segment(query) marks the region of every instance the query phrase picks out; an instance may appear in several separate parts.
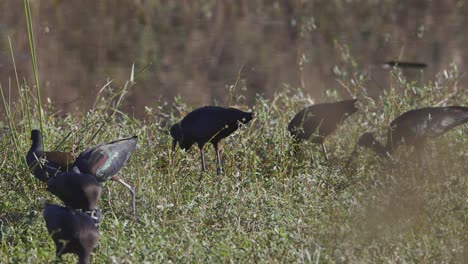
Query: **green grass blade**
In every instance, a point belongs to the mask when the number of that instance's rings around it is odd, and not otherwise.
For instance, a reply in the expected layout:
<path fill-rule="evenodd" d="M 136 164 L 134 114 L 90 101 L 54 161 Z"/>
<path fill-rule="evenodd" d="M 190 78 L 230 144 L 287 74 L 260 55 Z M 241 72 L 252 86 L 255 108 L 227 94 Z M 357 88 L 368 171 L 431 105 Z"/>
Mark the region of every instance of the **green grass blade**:
<path fill-rule="evenodd" d="M 38 104 L 37 106 L 39 114 L 40 131 L 44 134 L 44 125 L 42 113 L 42 106 L 40 94 L 40 88 L 38 74 L 38 70 L 36 57 L 35 48 L 33 28 L 31 11 L 30 7 L 29 0 L 24 0 L 24 8 L 27 28 L 29 44 L 31 55 L 31 59 L 34 77 L 36 88 L 36 93 Z M 42 144 L 45 145 L 45 140 L 43 140 Z"/>

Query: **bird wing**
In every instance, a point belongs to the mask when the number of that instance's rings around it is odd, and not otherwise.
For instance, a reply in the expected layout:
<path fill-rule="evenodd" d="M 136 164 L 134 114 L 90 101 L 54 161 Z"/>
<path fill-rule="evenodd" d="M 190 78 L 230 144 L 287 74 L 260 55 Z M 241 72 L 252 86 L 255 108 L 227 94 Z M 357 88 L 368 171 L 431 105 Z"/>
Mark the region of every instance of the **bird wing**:
<path fill-rule="evenodd" d="M 318 128 L 320 136 L 326 137 L 336 129 L 339 123 L 357 111 L 357 109 L 354 105 L 357 99 L 351 99 L 353 100 L 348 100 L 331 103 L 316 104 L 305 108 L 298 112 L 288 125 L 288 129 L 293 136 L 300 139 L 308 139 Z"/>
<path fill-rule="evenodd" d="M 426 120 L 428 128 L 425 136 L 432 137 L 436 137 L 457 126 L 468 122 L 468 107 L 445 107 L 443 108 L 439 108 L 431 113 L 428 114 Z"/>
<path fill-rule="evenodd" d="M 414 109 L 404 113 L 393 120 L 390 125 L 389 136 L 386 143 L 395 147 L 400 141 L 404 139 L 405 143 L 410 145 L 417 144 L 423 141 L 427 138 L 434 137 L 441 135 L 452 128 L 461 124 L 468 122 L 468 107 L 430 107 L 426 108 Z"/>
<path fill-rule="evenodd" d="M 137 136 L 119 140 L 104 144 L 97 145 L 81 153 L 76 160 L 74 166 L 77 166 L 80 172 L 91 174 L 97 177 L 99 181 L 103 181 L 107 180 L 116 174 L 125 164 L 136 148 Z"/>
<path fill-rule="evenodd" d="M 315 111 L 315 106 L 310 106 L 305 108 L 298 112 L 290 122 L 288 126 L 289 131 L 295 138 L 302 139 L 308 139 L 315 130 L 319 125 L 322 118 L 319 117 Z"/>
<path fill-rule="evenodd" d="M 75 158 L 74 154 L 72 152 L 52 151 L 44 151 L 43 153 L 46 159 L 49 161 L 53 162 L 59 166 L 63 168 L 67 168 L 68 167 L 74 162 Z"/>

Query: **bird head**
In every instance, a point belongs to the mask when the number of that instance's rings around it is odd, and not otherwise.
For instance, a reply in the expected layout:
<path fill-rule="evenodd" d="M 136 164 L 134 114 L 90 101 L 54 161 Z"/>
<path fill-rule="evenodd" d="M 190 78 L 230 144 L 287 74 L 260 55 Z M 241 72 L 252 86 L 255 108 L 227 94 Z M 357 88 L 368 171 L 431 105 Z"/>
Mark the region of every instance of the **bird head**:
<path fill-rule="evenodd" d="M 173 139 L 178 142 L 181 142 L 183 137 L 182 131 L 180 123 L 177 123 L 173 125 L 170 130 L 170 133 Z"/>
<path fill-rule="evenodd" d="M 245 125 L 251 121 L 249 120 L 252 120 L 254 116 L 254 113 L 252 112 L 242 112 L 242 117 L 238 122 Z"/>
<path fill-rule="evenodd" d="M 244 124 L 246 124 L 252 120 L 254 116 L 254 113 L 252 112 L 246 112 L 244 118 L 240 121 Z"/>
<path fill-rule="evenodd" d="M 170 130 L 170 133 L 173 139 L 173 143 L 172 147 L 174 150 L 177 143 L 178 143 L 181 148 L 185 150 L 191 149 L 190 148 L 193 143 L 186 142 L 186 140 L 184 140 L 184 138 L 181 125 L 180 123 L 177 123 L 173 125 Z"/>

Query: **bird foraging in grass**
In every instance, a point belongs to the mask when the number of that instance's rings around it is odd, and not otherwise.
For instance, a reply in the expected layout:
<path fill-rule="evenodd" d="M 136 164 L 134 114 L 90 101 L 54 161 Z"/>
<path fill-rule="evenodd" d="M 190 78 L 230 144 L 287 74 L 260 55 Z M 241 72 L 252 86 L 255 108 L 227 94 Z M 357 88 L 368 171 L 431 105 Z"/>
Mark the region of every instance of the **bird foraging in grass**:
<path fill-rule="evenodd" d="M 328 162 L 328 156 L 325 144 L 324 142 L 327 136 L 334 132 L 341 123 L 347 118 L 359 110 L 355 106 L 357 99 L 353 99 L 351 100 L 346 100 L 337 102 L 317 104 L 307 107 L 298 112 L 290 122 L 288 126 L 289 132 L 296 141 L 305 140 L 312 138 L 312 142 L 315 143 L 321 144 L 323 155 Z"/>
<path fill-rule="evenodd" d="M 72 209 L 56 205 L 48 204 L 43 211 L 43 215 L 48 232 L 55 242 L 56 248 L 56 254 L 59 259 L 64 253 L 72 253 L 78 255 L 79 260 L 78 263 L 82 264 L 86 264 L 90 263 L 90 255 L 98 243 L 100 235 L 94 221 L 86 214 L 77 211 Z"/>
<path fill-rule="evenodd" d="M 233 108 L 228 108 L 213 106 L 204 106 L 206 107 L 199 108 L 189 113 L 179 122 L 173 125 L 170 130 L 170 133 L 173 138 L 171 156 L 171 167 L 173 164 L 173 154 L 177 144 L 184 150 L 189 150 L 193 144 L 197 143 L 200 150 L 202 171 L 206 171 L 203 147 L 208 142 L 212 143 L 216 153 L 217 166 L 217 173 L 218 175 L 222 173 L 222 167 L 218 145 L 221 140 L 227 137 L 237 130 L 241 124 L 246 124 L 253 119 L 253 112 L 246 112 Z"/>
<path fill-rule="evenodd" d="M 26 156 L 27 163 L 36 178 L 44 182 L 48 182 L 51 178 L 67 172 L 65 175 L 91 175 L 95 177 L 98 182 L 103 182 L 111 179 L 121 183 L 131 192 L 132 200 L 132 210 L 134 216 L 136 211 L 135 198 L 135 191 L 131 186 L 116 175 L 120 169 L 124 166 L 136 148 L 137 136 L 121 139 L 105 144 L 96 145 L 80 153 L 71 165 L 68 161 L 71 159 L 65 155 L 73 155 L 67 152 L 61 152 L 67 162 L 66 166 L 53 160 L 46 159 L 47 152 L 42 152 L 42 136 L 39 130 L 33 130 L 31 133 L 32 145 Z M 58 152 L 54 154 L 60 156 Z"/>
<path fill-rule="evenodd" d="M 403 144 L 415 147 L 415 150 L 419 156 L 421 164 L 422 162 L 422 155 L 425 144 L 430 139 L 441 135 L 453 128 L 468 122 L 468 107 L 458 106 L 450 106 L 446 107 L 430 107 L 411 110 L 404 113 L 393 120 L 390 125 L 387 135 L 387 141 L 385 146 L 376 140 L 372 133 L 367 132 L 360 136 L 354 149 L 348 160 L 346 167 L 348 167 L 354 156 L 356 156 L 357 150 L 360 146 L 369 148 L 381 156 L 387 157 L 393 153 L 399 145 Z"/>
<path fill-rule="evenodd" d="M 110 143 L 96 145 L 86 150 L 79 154 L 72 166 L 73 170 L 77 173 L 88 174 L 95 176 L 98 182 L 103 182 L 111 179 L 120 183 L 126 187 L 130 191 L 132 198 L 132 210 L 134 217 L 136 213 L 135 196 L 135 190 L 127 183 L 118 176 L 116 175 L 120 169 L 124 166 L 134 151 L 135 151 L 138 137 L 134 136 L 132 137 L 126 138 L 110 142 Z"/>
<path fill-rule="evenodd" d="M 101 215 L 97 208 L 97 204 L 101 194 L 102 190 L 101 184 L 98 181 L 93 175 L 79 173 L 75 171 L 69 172 L 61 173 L 54 177 L 51 177 L 47 182 L 47 190 L 62 200 L 66 206 L 76 209 L 80 209 L 87 214 L 97 222 L 99 222 Z"/>

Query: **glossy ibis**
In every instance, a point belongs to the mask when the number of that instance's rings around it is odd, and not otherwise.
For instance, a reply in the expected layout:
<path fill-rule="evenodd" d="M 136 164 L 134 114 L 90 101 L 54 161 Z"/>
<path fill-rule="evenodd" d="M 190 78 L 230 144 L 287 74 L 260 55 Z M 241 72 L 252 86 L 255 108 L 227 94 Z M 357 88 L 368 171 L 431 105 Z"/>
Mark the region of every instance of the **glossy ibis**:
<path fill-rule="evenodd" d="M 355 106 L 356 98 L 351 100 L 347 100 L 331 103 L 325 103 L 313 105 L 305 108 L 298 112 L 290 122 L 288 126 L 288 129 L 290 133 L 296 141 L 303 140 L 308 140 L 313 134 L 312 142 L 315 143 L 321 144 L 322 150 L 326 160 L 328 161 L 328 157 L 326 147 L 324 143 L 325 138 L 337 129 L 338 125 L 344 120 L 358 110 Z"/>
<path fill-rule="evenodd" d="M 87 214 L 89 214 L 97 222 L 99 222 L 100 213 L 97 210 L 97 203 L 101 194 L 102 190 L 101 184 L 98 181 L 95 176 L 87 174 L 79 173 L 74 167 L 74 170 L 70 172 L 61 173 L 54 177 L 51 177 L 47 182 L 47 190 L 62 200 L 66 206 L 76 209 L 80 209 Z"/>
<path fill-rule="evenodd" d="M 381 65 L 385 69 L 390 69 L 394 67 L 405 68 L 414 68 L 419 69 L 426 68 L 428 64 L 416 62 L 412 62 L 394 61 L 389 61 Z"/>
<path fill-rule="evenodd" d="M 137 140 L 137 135 L 132 137 L 118 140 L 105 144 L 99 144 L 88 149 L 79 154 L 72 166 L 75 171 L 80 173 L 94 175 L 99 182 L 103 182 L 111 179 L 124 185 L 131 192 L 132 198 L 132 205 L 133 215 L 135 216 L 136 207 L 135 202 L 135 191 L 131 186 L 116 175 L 118 172 L 125 164 L 136 148 Z"/>
<path fill-rule="evenodd" d="M 54 240 L 56 247 L 56 256 L 61 259 L 61 255 L 67 253 L 72 253 L 78 255 L 80 264 L 86 264 L 90 262 L 90 257 L 91 253 L 98 243 L 100 235 L 94 221 L 86 214 L 62 206 L 47 204 L 44 210 L 43 214 L 48 232 Z"/>
<path fill-rule="evenodd" d="M 171 157 L 171 166 L 173 163 L 173 154 L 178 143 L 181 148 L 188 151 L 194 143 L 197 143 L 200 150 L 202 167 L 202 171 L 206 171 L 203 148 L 206 143 L 209 142 L 213 144 L 216 153 L 216 157 L 218 166 L 217 171 L 218 175 L 222 173 L 222 168 L 218 145 L 219 141 L 228 136 L 237 130 L 241 124 L 247 124 L 253 117 L 253 113 L 249 112 L 245 112 L 234 108 L 228 108 L 213 106 L 204 106 L 206 107 L 199 108 L 186 115 L 180 122 L 173 125 L 170 130 L 170 133 L 173 139 Z"/>
<path fill-rule="evenodd" d="M 73 167 L 73 172 L 65 175 L 74 175 L 78 174 L 83 175 L 87 174 L 96 177 L 97 181 L 102 182 L 111 179 L 119 182 L 130 190 L 132 197 L 132 205 L 133 213 L 135 216 L 135 193 L 132 187 L 115 174 L 123 167 L 136 148 L 137 136 L 118 140 L 105 144 L 100 144 L 92 147 L 82 152 L 70 166 L 70 161 L 74 154 L 67 152 L 42 152 L 42 137 L 39 130 L 33 130 L 31 133 L 32 145 L 26 157 L 27 162 L 36 178 L 46 182 L 50 178 L 63 172 L 68 172 Z M 55 160 L 48 160 L 49 156 Z M 41 161 L 38 165 L 37 161 Z"/>
<path fill-rule="evenodd" d="M 403 143 L 407 145 L 414 146 L 417 153 L 420 155 L 427 140 L 441 135 L 453 128 L 457 126 L 468 122 L 468 107 L 458 106 L 451 106 L 447 107 L 430 107 L 411 110 L 404 113 L 393 120 L 390 125 L 388 132 L 386 145 L 384 146 L 376 140 L 372 133 L 364 133 L 358 140 L 356 146 L 347 162 L 347 167 L 355 155 L 358 147 L 361 146 L 369 148 L 384 157 L 390 155 L 396 150 L 399 145 Z"/>
<path fill-rule="evenodd" d="M 31 135 L 32 144 L 26 156 L 26 160 L 29 167 L 34 176 L 41 181 L 45 182 L 51 177 L 63 171 L 65 171 L 72 167 L 69 166 L 73 162 L 74 158 L 73 154 L 69 152 L 48 152 L 42 150 L 42 136 L 40 130 L 32 130 Z"/>

